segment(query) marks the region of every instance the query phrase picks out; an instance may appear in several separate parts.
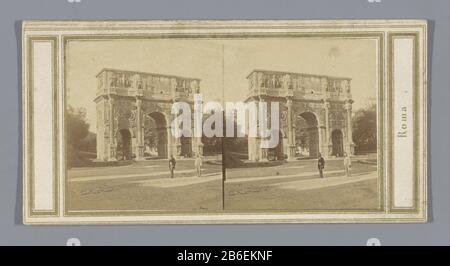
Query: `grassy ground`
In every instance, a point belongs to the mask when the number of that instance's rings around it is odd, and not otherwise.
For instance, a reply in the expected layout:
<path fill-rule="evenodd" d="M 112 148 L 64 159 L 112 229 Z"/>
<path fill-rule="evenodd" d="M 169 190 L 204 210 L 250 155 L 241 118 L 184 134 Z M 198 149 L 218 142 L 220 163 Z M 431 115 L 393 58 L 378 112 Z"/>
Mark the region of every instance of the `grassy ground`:
<path fill-rule="evenodd" d="M 151 210 L 157 212 L 222 212 L 222 166 L 216 163 L 203 163 L 203 177 L 196 177 L 192 160 L 178 160 L 174 179 L 170 179 L 166 160 L 152 160 L 154 161 L 136 162 L 130 165 L 110 167 L 95 167 L 73 168 L 68 171 L 68 207 L 70 211 L 83 210 Z M 378 207 L 378 198 L 376 172 L 376 164 L 368 164 L 362 158 L 353 160 L 352 177 L 344 177 L 342 159 L 326 160 L 325 179 L 319 179 L 315 160 L 305 160 L 272 164 L 247 164 L 242 168 L 227 169 L 225 185 L 225 212 L 258 211 L 287 211 L 349 209 L 353 210 L 372 209 Z"/>
<path fill-rule="evenodd" d="M 174 179 L 170 179 L 167 160 L 156 160 L 134 163 L 128 166 L 89 168 L 74 168 L 68 171 L 69 179 L 68 210 L 147 210 L 201 212 L 221 210 L 221 180 L 220 175 L 213 179 L 207 175 L 220 174 L 222 170 L 222 165 L 203 163 L 203 173 L 205 182 L 197 184 L 167 188 L 146 186 L 141 183 L 151 180 L 163 180 L 176 184 L 187 178 L 196 178 L 193 169 L 193 160 L 181 160 L 177 162 Z"/>
<path fill-rule="evenodd" d="M 373 209 L 378 207 L 378 198 L 376 172 L 376 165 L 360 163 L 355 159 L 352 163 L 352 175 L 347 178 L 344 173 L 342 159 L 326 160 L 324 183 L 332 179 L 355 180 L 362 175 L 372 177 L 364 180 L 335 186 L 314 189 L 302 190 L 302 186 L 311 180 L 320 181 L 316 160 L 306 160 L 296 161 L 274 166 L 262 166 L 239 169 L 227 169 L 226 196 L 226 209 L 232 211 L 247 211 L 284 210 L 289 211 L 318 209 L 322 210 L 345 209 Z M 282 185 L 287 183 L 294 184 L 288 188 Z M 245 182 L 233 182 L 236 181 L 245 180 Z M 266 179 L 262 177 L 271 177 L 275 177 Z"/>

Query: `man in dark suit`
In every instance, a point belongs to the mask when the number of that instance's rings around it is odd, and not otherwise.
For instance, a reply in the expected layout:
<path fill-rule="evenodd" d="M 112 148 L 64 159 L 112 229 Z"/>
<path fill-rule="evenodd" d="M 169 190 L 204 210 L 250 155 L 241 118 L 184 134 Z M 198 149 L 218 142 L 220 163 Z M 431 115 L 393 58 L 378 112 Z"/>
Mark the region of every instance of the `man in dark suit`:
<path fill-rule="evenodd" d="M 323 170 L 325 165 L 325 161 L 323 157 L 322 157 L 320 153 L 319 152 L 318 159 L 318 167 L 320 178 L 321 178 L 325 177 L 323 175 Z"/>
<path fill-rule="evenodd" d="M 173 155 L 171 155 L 170 158 L 169 163 L 169 167 L 171 178 L 174 178 L 174 171 L 176 163 L 176 161 Z"/>

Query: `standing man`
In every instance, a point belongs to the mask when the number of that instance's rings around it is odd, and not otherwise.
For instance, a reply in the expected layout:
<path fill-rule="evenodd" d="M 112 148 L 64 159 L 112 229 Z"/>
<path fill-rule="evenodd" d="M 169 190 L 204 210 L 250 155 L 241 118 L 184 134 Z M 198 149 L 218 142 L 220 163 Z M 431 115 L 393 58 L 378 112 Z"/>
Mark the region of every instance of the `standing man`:
<path fill-rule="evenodd" d="M 173 155 L 171 155 L 170 158 L 169 163 L 169 167 L 171 178 L 174 178 L 174 171 L 176 163 L 176 161 Z"/>
<path fill-rule="evenodd" d="M 343 164 L 344 162 L 344 167 L 346 174 L 346 175 L 348 178 L 351 174 L 351 160 L 349 155 L 347 154 L 349 153 L 344 153 L 344 159 Z"/>
<path fill-rule="evenodd" d="M 199 176 L 200 178 L 201 174 L 202 158 L 201 157 L 198 153 L 196 156 L 195 162 L 193 163 L 195 163 L 195 167 L 197 175 L 198 178 Z"/>
<path fill-rule="evenodd" d="M 325 161 L 323 157 L 322 158 L 321 153 L 319 153 L 318 158 L 318 167 L 320 178 L 321 178 L 325 177 L 323 175 L 323 170 L 325 165 Z"/>

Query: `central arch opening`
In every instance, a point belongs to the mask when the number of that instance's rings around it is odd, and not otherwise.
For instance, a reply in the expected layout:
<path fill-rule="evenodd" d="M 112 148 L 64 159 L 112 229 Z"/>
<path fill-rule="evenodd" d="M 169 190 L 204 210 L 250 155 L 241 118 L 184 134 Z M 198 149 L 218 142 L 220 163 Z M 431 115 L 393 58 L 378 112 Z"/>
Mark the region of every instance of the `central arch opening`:
<path fill-rule="evenodd" d="M 119 132 L 119 138 L 117 138 L 117 157 L 121 160 L 131 160 L 132 158 L 132 151 L 131 138 L 131 134 L 129 130 L 127 129 L 121 129 Z"/>
<path fill-rule="evenodd" d="M 319 141 L 318 122 L 317 118 L 315 114 L 311 112 L 303 112 L 296 117 L 295 126 L 296 143 L 298 155 L 304 157 L 311 157 L 316 158 L 319 153 Z"/>
<path fill-rule="evenodd" d="M 146 115 L 144 121 L 144 147 L 145 145 L 144 153 L 144 157 L 167 158 L 168 154 L 168 143 L 167 126 L 166 119 L 163 113 L 159 112 L 153 112 Z"/>

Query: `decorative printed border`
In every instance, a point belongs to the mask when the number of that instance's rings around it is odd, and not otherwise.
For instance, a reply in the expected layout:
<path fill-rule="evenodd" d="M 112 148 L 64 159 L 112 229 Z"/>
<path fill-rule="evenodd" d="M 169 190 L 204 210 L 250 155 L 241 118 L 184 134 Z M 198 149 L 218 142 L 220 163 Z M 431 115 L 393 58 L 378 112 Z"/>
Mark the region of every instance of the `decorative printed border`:
<path fill-rule="evenodd" d="M 391 129 L 391 91 L 389 86 L 391 70 L 385 68 L 390 66 L 391 54 L 390 39 L 385 38 L 393 32 L 413 32 L 418 42 L 421 35 L 424 43 L 422 46 L 424 58 L 421 72 L 417 68 L 414 76 L 424 75 L 423 82 L 424 97 L 426 100 L 426 22 L 415 20 L 339 20 L 335 21 L 124 21 L 120 22 L 106 21 L 77 21 L 51 22 L 43 21 L 25 22 L 23 26 L 24 38 L 34 38 L 35 34 L 51 34 L 56 42 L 58 37 L 62 39 L 58 53 L 63 59 L 61 65 L 64 69 L 61 74 L 62 90 L 65 86 L 65 45 L 68 40 L 92 40 L 100 37 L 110 39 L 135 38 L 224 38 L 233 36 L 268 37 L 321 37 L 320 35 L 331 37 L 366 37 L 379 38 L 379 77 L 377 106 L 378 164 L 378 184 L 380 191 L 380 208 L 375 210 L 348 210 L 285 212 L 280 211 L 267 213 L 262 212 L 252 213 L 185 213 L 161 214 L 145 211 L 121 211 L 117 213 L 110 213 L 102 211 L 93 211 L 89 213 L 69 213 L 63 204 L 62 211 L 57 218 L 28 216 L 24 212 L 24 222 L 34 224 L 145 224 L 152 223 L 163 224 L 181 223 L 185 224 L 226 223 L 356 223 L 401 222 L 425 222 L 427 217 L 426 182 L 426 132 L 426 101 L 424 101 L 422 123 L 415 123 L 415 142 L 419 135 L 424 138 L 423 157 L 414 156 L 415 165 L 424 164 L 421 183 L 416 183 L 416 189 L 423 188 L 422 205 L 416 204 L 417 212 L 413 213 L 409 210 L 394 213 L 389 209 L 392 196 L 387 186 L 392 180 L 387 179 L 393 169 L 388 160 L 392 158 L 389 149 L 392 142 Z M 57 176 L 63 185 L 61 193 L 64 200 L 67 183 L 64 176 Z M 63 98 L 64 105 L 60 119 L 64 117 L 65 99 Z M 59 148 L 65 152 L 64 140 Z M 98 33 L 108 28 L 108 34 Z M 415 171 L 419 177 L 419 165 Z M 415 95 L 414 101 L 418 103 L 419 99 Z M 68 169 L 61 169 L 66 175 Z M 383 49 L 388 45 L 388 53 Z M 24 154 L 24 160 L 30 155 Z M 24 197 L 31 198 L 25 192 Z M 29 150 L 24 145 L 24 152 Z M 188 33 L 197 30 L 201 32 Z M 28 103 L 25 98 L 24 106 Z M 420 110 L 414 109 L 415 114 Z M 24 132 L 25 137 L 30 133 Z M 24 67 L 24 71 L 30 70 Z M 383 111 L 387 107 L 388 112 Z"/>
<path fill-rule="evenodd" d="M 419 78 L 420 73 L 419 66 L 419 34 L 413 32 L 409 33 L 401 32 L 392 32 L 388 34 L 389 49 L 388 80 L 388 87 L 390 102 L 389 109 L 389 113 L 394 113 L 395 106 L 394 91 L 394 70 L 393 72 L 394 58 L 393 50 L 395 39 L 406 38 L 413 38 L 413 71 L 412 69 L 413 77 L 413 99 L 413 133 L 413 162 L 414 166 L 413 171 L 413 208 L 402 208 L 394 206 L 394 189 L 390 189 L 389 204 L 389 213 L 417 213 L 419 209 L 419 181 L 420 166 L 418 162 L 419 150 L 418 145 L 419 141 L 420 125 L 418 111 L 420 109 Z M 394 153 L 393 145 L 395 132 L 394 131 L 394 119 L 390 116 L 389 127 L 389 147 L 391 147 L 389 157 L 389 167 L 390 171 L 388 176 L 390 187 L 394 188 L 394 167 L 393 163 Z"/>
<path fill-rule="evenodd" d="M 34 36 L 28 37 L 24 45 L 26 45 L 27 56 L 26 65 L 22 68 L 27 70 L 26 73 L 27 86 L 25 89 L 24 98 L 26 94 L 26 112 L 24 112 L 24 120 L 27 130 L 23 134 L 26 139 L 27 144 L 24 148 L 24 172 L 26 177 L 27 190 L 23 189 L 26 196 L 23 201 L 29 205 L 25 205 L 24 213 L 28 212 L 29 217 L 38 216 L 59 216 L 59 183 L 60 177 L 58 171 L 59 171 L 58 136 L 57 131 L 59 127 L 59 120 L 57 106 L 57 99 L 58 69 L 57 65 L 58 59 L 58 38 L 54 36 Z M 39 41 L 52 42 L 52 54 L 53 58 L 52 63 L 52 101 L 53 115 L 52 119 L 53 123 L 52 138 L 54 143 L 52 147 L 54 164 L 53 175 L 53 183 L 54 189 L 52 197 L 54 201 L 54 208 L 50 211 L 43 211 L 35 210 L 34 205 L 34 189 L 35 185 L 34 166 L 34 146 L 33 99 L 34 91 L 33 68 L 33 58 L 34 52 L 33 47 L 33 43 Z"/>

